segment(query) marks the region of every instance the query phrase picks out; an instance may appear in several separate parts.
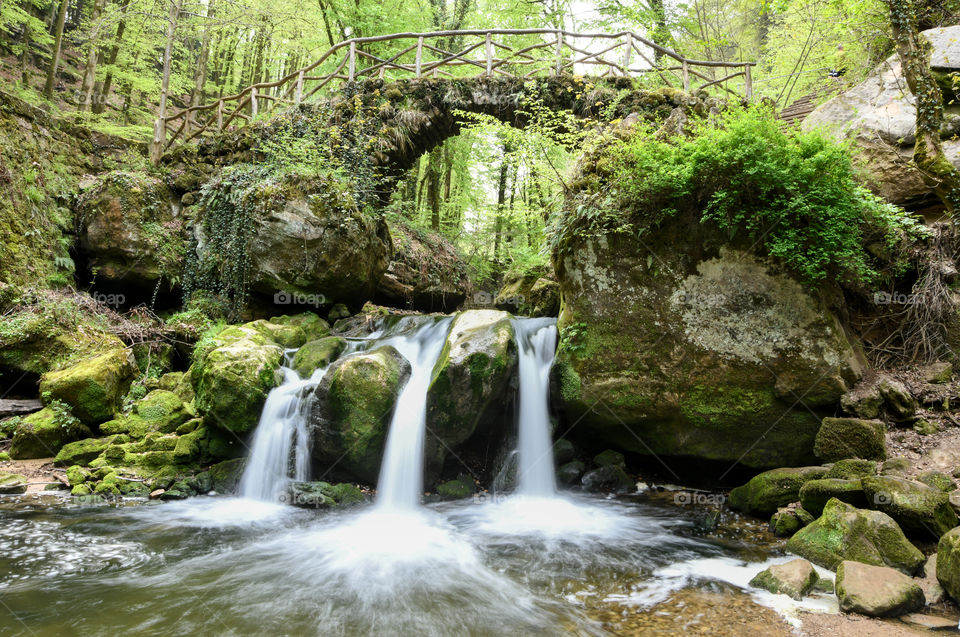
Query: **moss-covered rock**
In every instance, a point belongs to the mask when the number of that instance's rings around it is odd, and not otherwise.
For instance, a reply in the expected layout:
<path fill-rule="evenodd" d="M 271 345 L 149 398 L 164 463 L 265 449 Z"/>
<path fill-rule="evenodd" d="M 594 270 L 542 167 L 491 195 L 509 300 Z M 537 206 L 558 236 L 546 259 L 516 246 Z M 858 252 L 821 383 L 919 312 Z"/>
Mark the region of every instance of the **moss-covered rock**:
<path fill-rule="evenodd" d="M 818 574 L 811 563 L 803 559 L 796 559 L 789 562 L 774 565 L 760 572 L 749 582 L 750 586 L 761 588 L 776 594 L 784 594 L 796 600 L 800 600 L 812 590 L 819 579 Z"/>
<path fill-rule="evenodd" d="M 61 403 L 43 409 L 21 420 L 13 437 L 9 455 L 15 459 L 25 459 L 51 457 L 55 456 L 65 444 L 93 436 L 89 428 L 71 415 Z"/>
<path fill-rule="evenodd" d="M 622 466 L 613 464 L 600 467 L 585 473 L 580 481 L 583 488 L 588 492 L 601 493 L 627 493 L 635 490 L 635 484 L 626 473 Z"/>
<path fill-rule="evenodd" d="M 925 601 L 923 592 L 919 585 L 902 573 L 890 568 L 865 564 L 854 561 L 844 561 L 838 566 L 835 586 L 840 608 L 844 612 L 853 612 L 874 617 L 894 617 L 922 609 Z"/>
<path fill-rule="evenodd" d="M 790 537 L 800 529 L 814 521 L 814 516 L 800 506 L 792 505 L 788 507 L 781 507 L 771 516 L 770 523 L 770 530 L 776 537 Z"/>
<path fill-rule="evenodd" d="M 500 423 L 505 413 L 505 394 L 517 367 L 517 347 L 510 317 L 507 313 L 493 310 L 469 310 L 456 315 L 441 353 L 433 371 L 433 379 L 427 393 L 427 426 L 432 435 L 427 437 L 425 455 L 427 476 L 437 475 L 450 449 L 456 450 L 483 425 Z"/>
<path fill-rule="evenodd" d="M 151 392 L 136 404 L 135 410 L 137 415 L 146 423 L 150 430 L 165 433 L 173 433 L 183 424 L 190 420 L 194 415 L 178 394 L 165 390 L 159 389 Z"/>
<path fill-rule="evenodd" d="M 834 406 L 865 365 L 824 301 L 809 294 L 802 286 L 771 263 L 744 250 L 725 247 L 730 237 L 715 236 L 694 214 L 675 217 L 638 239 L 634 233 L 578 234 L 554 250 L 553 261 L 564 302 L 558 321 L 561 336 L 554 373 L 563 406 L 580 431 L 635 453 L 710 459 L 761 469 L 808 464 L 813 461 L 813 441 L 822 421 L 815 410 Z"/>
<path fill-rule="evenodd" d="M 361 490 L 355 485 L 347 483 L 330 484 L 326 482 L 320 481 L 316 482 L 294 482 L 289 485 L 286 492 L 280 499 L 285 503 L 302 508 L 322 508 L 345 507 L 363 503 L 366 499 Z"/>
<path fill-rule="evenodd" d="M 821 461 L 832 462 L 852 458 L 871 460 L 886 460 L 885 426 L 881 421 L 849 418 L 824 418 L 814 442 L 814 452 Z"/>
<path fill-rule="evenodd" d="M 834 571 L 843 560 L 852 560 L 879 566 L 889 566 L 910 575 L 916 572 L 924 562 L 924 556 L 914 545 L 909 542 L 896 522 L 883 512 L 859 509 L 836 499 L 831 499 L 826 505 L 821 516 L 811 524 L 801 529 L 787 542 L 786 550 Z"/>
<path fill-rule="evenodd" d="M 256 330 L 246 326 L 236 326 L 225 329 L 198 353 L 198 358 L 191 368 L 190 372 L 195 394 L 195 405 L 209 423 L 228 431 L 239 433 L 248 431 L 256 426 L 268 392 L 280 382 L 278 370 L 283 357 L 283 348 Z"/>
<path fill-rule="evenodd" d="M 960 603 L 960 528 L 955 528 L 940 537 L 937 549 L 936 570 L 937 579 L 951 599 Z"/>
<path fill-rule="evenodd" d="M 443 482 L 437 485 L 436 490 L 437 495 L 444 500 L 455 500 L 467 498 L 477 492 L 477 487 L 473 479 L 469 475 L 461 474 L 456 479 Z"/>
<path fill-rule="evenodd" d="M 844 459 L 836 462 L 831 466 L 824 478 L 849 479 L 856 479 L 877 474 L 877 461 L 858 459 Z"/>
<path fill-rule="evenodd" d="M 127 349 L 117 349 L 76 363 L 62 370 L 48 372 L 41 377 L 40 388 L 42 396 L 60 400 L 69 405 L 74 415 L 87 425 L 97 425 L 112 418 L 119 406 L 120 401 L 138 371 L 135 359 L 131 351 Z"/>
<path fill-rule="evenodd" d="M 557 470 L 557 479 L 561 484 L 569 486 L 578 483 L 583 475 L 586 468 L 584 462 L 574 460 L 560 465 Z"/>
<path fill-rule="evenodd" d="M 935 471 L 927 471 L 917 476 L 917 480 L 931 487 L 949 494 L 956 489 L 956 483 L 950 477 L 943 473 Z"/>
<path fill-rule="evenodd" d="M 560 307 L 560 286 L 555 280 L 541 275 L 537 272 L 514 277 L 506 281 L 499 291 L 494 301 L 498 309 L 508 311 L 516 315 L 534 317 L 554 317 L 558 315 Z"/>
<path fill-rule="evenodd" d="M 294 356 L 292 367 L 302 378 L 308 378 L 315 370 L 326 367 L 334 361 L 344 349 L 346 345 L 345 339 L 338 337 L 327 337 L 311 341 L 303 345 Z"/>
<path fill-rule="evenodd" d="M 159 179 L 136 173 L 116 171 L 101 176 L 94 184 L 83 191 L 78 198 L 77 213 L 79 224 L 79 250 L 85 257 L 98 281 L 142 287 L 146 291 L 151 291 L 161 279 L 165 279 L 169 288 L 171 281 L 180 279 L 187 246 L 184 216 L 172 207 L 172 196 L 165 184 Z"/>
<path fill-rule="evenodd" d="M 284 315 L 272 318 L 270 322 L 275 324 L 291 326 L 296 326 L 303 330 L 306 342 L 317 340 L 328 335 L 330 331 L 330 327 L 329 323 L 313 312 L 304 312 L 296 315 Z"/>
<path fill-rule="evenodd" d="M 55 465 L 60 466 L 85 465 L 100 455 L 113 441 L 113 437 L 108 437 L 104 438 L 89 438 L 69 443 L 63 446 L 57 454 L 55 458 Z"/>
<path fill-rule="evenodd" d="M 401 219 L 390 220 L 389 227 L 393 245 L 393 255 L 378 288 L 377 298 L 383 303 L 396 307 L 416 309 L 425 312 L 453 312 L 463 303 L 471 287 L 467 259 L 460 254 L 453 242 L 441 233 L 431 232 L 412 225 Z"/>
<path fill-rule="evenodd" d="M 28 486 L 28 481 L 26 477 L 20 474 L 5 472 L 0 472 L 0 494 L 5 495 L 26 493 Z"/>
<path fill-rule="evenodd" d="M 819 516 L 822 512 L 825 505 L 830 499 L 835 498 L 859 508 L 869 508 L 867 500 L 860 479 L 853 479 L 849 480 L 825 478 L 806 482 L 800 489 L 799 496 L 802 507 L 815 516 Z"/>
<path fill-rule="evenodd" d="M 799 500 L 800 489 L 808 481 L 821 478 L 828 472 L 826 467 L 795 467 L 770 470 L 756 475 L 746 484 L 732 490 L 728 501 L 731 507 L 740 511 L 761 517 L 771 516 L 779 508 Z"/>
<path fill-rule="evenodd" d="M 903 476 L 909 473 L 913 469 L 913 464 L 909 459 L 901 457 L 896 458 L 892 458 L 884 462 L 881 466 L 880 475 L 885 476 Z"/>
<path fill-rule="evenodd" d="M 215 464 L 209 468 L 208 472 L 211 482 L 211 488 L 217 492 L 223 494 L 233 493 L 236 489 L 242 476 L 246 461 L 240 458 L 236 458 Z"/>
<path fill-rule="evenodd" d="M 336 362 L 318 386 L 310 417 L 312 429 L 313 457 L 322 464 L 333 467 L 337 474 L 345 474 L 368 483 L 376 482 L 388 427 L 397 395 L 410 373 L 410 364 L 392 346 L 384 346 L 364 354 L 348 357 Z"/>
<path fill-rule="evenodd" d="M 261 319 L 246 324 L 245 327 L 252 329 L 262 334 L 269 339 L 286 349 L 297 348 L 303 345 L 306 341 L 306 333 L 300 326 L 290 323 L 285 324 Z"/>
<path fill-rule="evenodd" d="M 864 477 L 861 481 L 871 507 L 886 513 L 898 522 L 905 532 L 916 535 L 938 538 L 958 525 L 958 517 L 950 504 L 948 494 L 922 483 L 891 476 Z"/>

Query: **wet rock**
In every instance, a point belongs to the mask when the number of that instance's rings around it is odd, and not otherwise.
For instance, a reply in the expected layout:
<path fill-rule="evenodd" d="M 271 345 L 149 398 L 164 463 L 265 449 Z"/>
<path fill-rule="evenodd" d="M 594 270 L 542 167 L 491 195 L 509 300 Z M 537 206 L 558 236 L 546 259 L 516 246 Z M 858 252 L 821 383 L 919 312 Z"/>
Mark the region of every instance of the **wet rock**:
<path fill-rule="evenodd" d="M 599 467 L 612 466 L 610 465 L 624 467 L 625 465 L 625 459 L 624 455 L 613 450 L 607 449 L 594 457 L 594 464 Z"/>
<path fill-rule="evenodd" d="M 885 426 L 881 421 L 846 418 L 825 418 L 815 440 L 814 451 L 818 458 L 826 462 L 832 462 L 850 458 L 858 458 L 870 460 L 886 460 Z"/>
<path fill-rule="evenodd" d="M 217 492 L 223 494 L 233 493 L 238 485 L 245 466 L 245 459 L 238 458 L 225 461 L 215 464 L 209 468 L 208 472 L 212 481 L 212 489 Z"/>
<path fill-rule="evenodd" d="M 306 334 L 302 328 L 297 325 L 274 322 L 262 319 L 250 322 L 244 325 L 245 328 L 254 330 L 285 349 L 292 349 L 301 347 L 307 340 Z"/>
<path fill-rule="evenodd" d="M 335 323 L 338 319 L 348 318 L 352 314 L 345 304 L 341 303 L 336 303 L 330 310 L 327 316 L 327 321 L 330 323 Z"/>
<path fill-rule="evenodd" d="M 326 337 L 318 340 L 311 341 L 303 345 L 294 356 L 292 367 L 302 378 L 308 378 L 316 370 L 330 365 L 342 352 L 346 345 L 346 340 L 339 337 Z"/>
<path fill-rule="evenodd" d="M 507 311 L 519 316 L 540 317 L 558 316 L 560 306 L 559 283 L 549 278 L 534 273 L 516 277 L 506 280 L 494 299 L 497 308 Z"/>
<path fill-rule="evenodd" d="M 127 349 L 117 349 L 76 363 L 64 369 L 46 373 L 41 377 L 40 388 L 41 395 L 60 400 L 70 405 L 72 413 L 85 424 L 93 426 L 111 419 L 118 408 L 120 401 L 138 371 L 135 359 L 131 351 Z"/>
<path fill-rule="evenodd" d="M 270 322 L 274 324 L 299 327 L 303 332 L 305 342 L 317 340 L 329 334 L 330 330 L 330 325 L 316 314 L 312 312 L 303 312 L 303 313 L 292 315 L 283 315 L 271 318 Z"/>
<path fill-rule="evenodd" d="M 313 458 L 324 466 L 333 468 L 337 475 L 345 474 L 363 482 L 376 483 L 388 428 L 398 394 L 410 373 L 410 364 L 391 346 L 382 346 L 367 353 L 342 359 L 335 363 L 316 389 L 317 400 L 312 402 L 310 421 L 313 433 L 312 438 Z"/>
<path fill-rule="evenodd" d="M 50 457 L 55 456 L 65 444 L 93 436 L 90 429 L 71 415 L 59 408 L 47 407 L 42 410 L 22 419 L 17 426 L 13 436 L 9 453 L 12 459 L 26 459 Z"/>
<path fill-rule="evenodd" d="M 840 608 L 844 612 L 854 612 L 874 617 L 894 617 L 922 609 L 924 605 L 924 597 L 922 589 L 909 577 L 891 568 L 865 564 L 854 561 L 842 561 L 837 569 L 836 590 Z"/>
<path fill-rule="evenodd" d="M 457 479 L 444 482 L 437 485 L 436 492 L 442 500 L 455 500 L 467 498 L 477 492 L 477 488 L 475 482 L 469 475 L 461 474 Z"/>
<path fill-rule="evenodd" d="M 860 479 L 847 480 L 837 479 L 820 479 L 807 482 L 801 487 L 799 494 L 801 505 L 814 516 L 819 516 L 822 512 L 825 505 L 831 498 L 835 498 L 859 508 L 869 508 Z"/>
<path fill-rule="evenodd" d="M 26 477 L 20 474 L 4 472 L 0 472 L 0 494 L 5 495 L 26 493 L 28 486 L 28 481 Z"/>
<path fill-rule="evenodd" d="M 843 560 L 851 560 L 879 566 L 889 566 L 908 574 L 914 574 L 924 562 L 923 554 L 909 542 L 896 522 L 883 512 L 862 510 L 833 498 L 827 503 L 821 516 L 811 524 L 801 529 L 787 542 L 786 550 L 834 571 Z"/>
<path fill-rule="evenodd" d="M 621 466 L 613 465 L 608 465 L 590 471 L 583 475 L 581 482 L 584 489 L 589 492 L 601 493 L 625 493 L 633 490 L 634 484 Z"/>
<path fill-rule="evenodd" d="M 510 315 L 504 312 L 489 310 L 470 310 L 457 314 L 448 334 L 447 341 L 433 371 L 434 376 L 427 393 L 427 426 L 430 432 L 425 445 L 426 474 L 437 476 L 450 449 L 456 450 L 480 429 L 487 431 L 501 424 L 507 412 L 505 398 L 516 375 L 518 351 Z"/>
<path fill-rule="evenodd" d="M 281 498 L 281 502 L 301 508 L 317 509 L 352 506 L 367 501 L 360 488 L 355 485 L 347 483 L 332 484 L 321 481 L 315 482 L 294 482 L 289 485 L 286 492 Z"/>
<path fill-rule="evenodd" d="M 557 464 L 561 465 L 571 461 L 577 456 L 577 450 L 573 443 L 565 438 L 557 439 L 553 444 L 554 459 Z"/>
<path fill-rule="evenodd" d="M 796 559 L 786 563 L 774 565 L 760 572 L 749 582 L 750 586 L 761 588 L 770 592 L 788 595 L 791 599 L 799 600 L 806 596 L 813 588 L 819 579 L 818 575 L 810 562 L 804 559 Z"/>
<path fill-rule="evenodd" d="M 753 477 L 747 484 L 733 489 L 730 493 L 729 504 L 734 509 L 760 517 L 771 516 L 778 508 L 799 500 L 800 486 L 811 480 L 822 478 L 828 472 L 826 467 L 798 467 L 769 470 Z"/>
<path fill-rule="evenodd" d="M 771 516 L 770 525 L 771 532 L 778 537 L 790 537 L 800 529 L 814 521 L 814 516 L 803 508 L 796 505 L 792 505 L 788 507 L 781 507 Z"/>
<path fill-rule="evenodd" d="M 951 505 L 947 494 L 921 483 L 890 476 L 865 477 L 861 481 L 871 507 L 888 514 L 899 523 L 906 533 L 938 538 L 958 524 L 958 518 Z"/>
<path fill-rule="evenodd" d="M 557 469 L 557 477 L 560 483 L 567 486 L 575 484 L 579 481 L 585 470 L 585 466 L 583 462 L 574 460 L 563 464 Z"/>

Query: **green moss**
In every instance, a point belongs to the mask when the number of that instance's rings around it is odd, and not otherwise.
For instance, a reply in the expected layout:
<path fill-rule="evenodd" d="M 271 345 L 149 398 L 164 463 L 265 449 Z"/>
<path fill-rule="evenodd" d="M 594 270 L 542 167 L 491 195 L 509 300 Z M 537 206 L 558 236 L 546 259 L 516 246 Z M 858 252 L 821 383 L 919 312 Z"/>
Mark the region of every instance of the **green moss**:
<path fill-rule="evenodd" d="M 120 400 L 136 373 L 136 362 L 129 350 L 120 349 L 78 362 L 62 370 L 49 372 L 41 378 L 40 389 L 42 395 L 49 395 L 68 404 L 79 419 L 89 425 L 96 425 L 111 419 L 119 406 Z"/>
<path fill-rule="evenodd" d="M 14 435 L 10 453 L 11 457 L 17 459 L 41 458 L 55 456 L 65 444 L 92 436 L 92 432 L 87 427 L 71 416 L 69 410 L 61 403 L 54 401 L 51 405 L 22 419 Z"/>
<path fill-rule="evenodd" d="M 328 366 L 337 358 L 346 346 L 346 342 L 343 338 L 335 337 L 326 337 L 306 343 L 299 349 L 294 357 L 292 364 L 293 369 L 303 378 L 307 378 L 316 370 Z"/>

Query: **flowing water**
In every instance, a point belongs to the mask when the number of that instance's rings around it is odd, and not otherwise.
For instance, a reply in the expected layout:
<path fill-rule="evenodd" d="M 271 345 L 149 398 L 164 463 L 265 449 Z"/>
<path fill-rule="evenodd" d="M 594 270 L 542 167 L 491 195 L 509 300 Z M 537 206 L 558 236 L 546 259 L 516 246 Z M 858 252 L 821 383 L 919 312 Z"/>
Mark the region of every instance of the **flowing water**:
<path fill-rule="evenodd" d="M 598 621 L 598 609 L 662 620 L 658 605 L 680 591 L 695 589 L 745 597 L 746 581 L 772 560 L 770 551 L 753 548 L 739 538 L 697 537 L 691 513 L 646 496 L 615 500 L 556 492 L 547 391 L 557 332 L 551 320 L 521 319 L 513 323 L 520 347 L 518 419 L 519 487 L 516 494 L 487 504 L 470 500 L 421 506 L 426 391 L 452 321 L 448 318 L 411 317 L 367 338 L 351 340 L 346 355 L 392 344 L 411 364 L 411 375 L 398 396 L 390 426 L 375 503 L 345 511 L 303 511 L 273 501 L 290 479 L 308 479 L 306 413 L 310 396 L 326 369 L 302 380 L 285 365 L 285 383 L 271 392 L 256 431 L 239 498 L 205 497 L 166 503 L 110 504 L 65 500 L 52 507 L 15 497 L 0 498 L 0 635 L 303 635 L 386 636 L 603 635 L 610 626 Z M 754 598 L 774 606 L 773 596 L 752 592 Z"/>

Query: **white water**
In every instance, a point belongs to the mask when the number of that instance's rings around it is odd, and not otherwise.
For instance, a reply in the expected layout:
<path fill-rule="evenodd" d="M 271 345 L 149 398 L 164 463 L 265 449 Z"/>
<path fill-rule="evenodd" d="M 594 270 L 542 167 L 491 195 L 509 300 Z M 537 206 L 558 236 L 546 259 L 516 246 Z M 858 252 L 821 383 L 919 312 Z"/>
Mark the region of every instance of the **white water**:
<path fill-rule="evenodd" d="M 418 508 L 423 486 L 423 462 L 427 391 L 431 382 L 433 369 L 444 346 L 453 319 L 447 319 L 428 323 L 411 334 L 386 339 L 380 345 L 391 345 L 411 363 L 411 375 L 396 400 L 389 430 L 379 477 L 376 503 L 380 509 L 414 511 Z"/>
<path fill-rule="evenodd" d="M 309 479 L 310 456 L 307 423 L 307 409 L 309 402 L 305 399 L 323 377 L 327 368 L 318 369 L 307 379 L 302 379 L 289 365 L 290 351 L 282 370 L 284 377 L 283 383 L 269 392 L 253 438 L 251 452 L 239 488 L 241 498 L 275 502 L 290 481 L 305 481 Z M 293 451 L 293 471 L 290 466 L 291 451 Z"/>
<path fill-rule="evenodd" d="M 518 412 L 519 434 L 519 445 L 518 494 L 530 498 L 549 498 L 556 496 L 555 468 L 554 464 L 548 401 L 550 371 L 555 355 L 557 332 L 554 319 L 513 319 L 513 325 L 519 349 L 519 405 Z"/>

